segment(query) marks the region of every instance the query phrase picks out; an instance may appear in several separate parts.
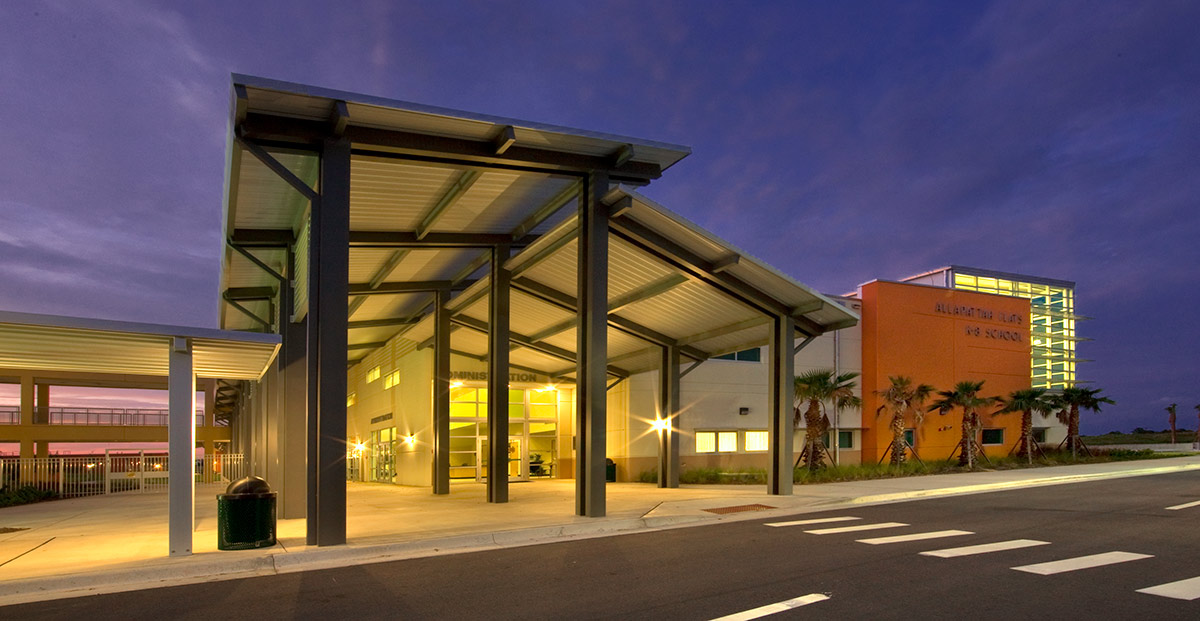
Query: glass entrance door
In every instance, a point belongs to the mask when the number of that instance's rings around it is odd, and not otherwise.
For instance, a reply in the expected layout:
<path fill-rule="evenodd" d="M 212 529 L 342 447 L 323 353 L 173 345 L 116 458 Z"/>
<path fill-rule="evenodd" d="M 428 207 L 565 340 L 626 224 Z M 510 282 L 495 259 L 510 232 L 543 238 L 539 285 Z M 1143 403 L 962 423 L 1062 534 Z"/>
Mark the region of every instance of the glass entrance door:
<path fill-rule="evenodd" d="M 529 479 L 528 456 L 522 452 L 523 441 L 519 438 L 510 438 L 508 449 L 508 461 L 507 465 L 509 481 L 525 481 Z M 489 470 L 489 442 L 487 437 L 478 437 L 477 442 L 477 454 L 480 465 L 476 481 L 482 482 L 486 480 Z"/>

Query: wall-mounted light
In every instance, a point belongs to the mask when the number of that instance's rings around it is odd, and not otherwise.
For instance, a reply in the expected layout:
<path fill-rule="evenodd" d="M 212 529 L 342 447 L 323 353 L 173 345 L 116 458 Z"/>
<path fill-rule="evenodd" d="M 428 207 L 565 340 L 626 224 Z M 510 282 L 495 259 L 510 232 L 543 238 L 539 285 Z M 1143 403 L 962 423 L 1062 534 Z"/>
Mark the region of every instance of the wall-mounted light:
<path fill-rule="evenodd" d="M 658 431 L 665 431 L 669 429 L 669 420 L 660 418 L 656 419 L 652 422 L 652 428 Z"/>
<path fill-rule="evenodd" d="M 739 415 L 746 416 L 744 415 L 749 415 L 750 411 L 750 407 L 740 407 L 739 410 Z"/>
<path fill-rule="evenodd" d="M 411 446 L 415 444 L 416 439 L 416 435 L 409 435 L 405 437 L 405 439 L 406 443 Z"/>

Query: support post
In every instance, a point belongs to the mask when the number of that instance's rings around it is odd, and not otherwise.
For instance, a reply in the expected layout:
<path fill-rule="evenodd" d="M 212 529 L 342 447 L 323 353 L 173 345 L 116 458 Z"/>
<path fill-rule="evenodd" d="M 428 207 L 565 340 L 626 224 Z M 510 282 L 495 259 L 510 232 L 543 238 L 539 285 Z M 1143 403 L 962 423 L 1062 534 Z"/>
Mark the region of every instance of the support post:
<path fill-rule="evenodd" d="M 680 378 L 680 348 L 672 346 L 668 346 L 661 349 L 662 354 L 659 371 L 659 414 L 664 423 L 658 431 L 660 444 L 659 451 L 658 486 L 662 488 L 679 488 L 679 467 L 680 461 L 679 444 Z"/>
<path fill-rule="evenodd" d="M 606 512 L 605 492 L 606 456 L 606 404 L 608 244 L 609 228 L 608 214 L 602 200 L 608 189 L 607 173 L 594 173 L 583 182 L 579 213 L 578 270 L 578 323 L 576 409 L 576 515 L 601 518 Z"/>
<path fill-rule="evenodd" d="M 36 403 L 34 420 L 35 424 L 50 424 L 49 405 L 49 400 L 50 384 L 38 383 L 36 386 Z"/>
<path fill-rule="evenodd" d="M 769 466 L 767 475 L 768 493 L 774 495 L 791 495 L 793 488 L 793 435 L 794 429 L 792 408 L 794 389 L 794 339 L 795 325 L 791 317 L 781 316 L 773 318 L 772 329 L 769 342 L 768 419 Z"/>
<path fill-rule="evenodd" d="M 203 389 L 205 397 L 204 408 L 204 427 L 212 429 L 215 425 L 215 411 L 216 389 L 216 380 L 210 379 L 205 382 Z"/>
<path fill-rule="evenodd" d="M 21 384 L 20 389 L 20 425 L 31 425 L 34 421 L 35 399 L 35 385 L 33 376 L 29 375 L 24 375 L 20 377 Z"/>
<path fill-rule="evenodd" d="M 49 441 L 36 441 L 36 457 L 42 459 L 49 457 Z"/>
<path fill-rule="evenodd" d="M 350 143 L 346 138 L 325 139 L 322 145 L 319 200 L 312 201 L 310 230 L 308 343 L 309 369 L 309 447 L 316 457 L 310 468 L 310 477 L 315 478 L 315 485 L 310 485 L 310 494 L 314 495 L 307 518 L 307 541 L 318 546 L 338 545 L 346 543 L 346 428 L 347 354 L 350 169 Z"/>
<path fill-rule="evenodd" d="M 487 487 L 487 500 L 491 503 L 508 503 L 509 455 L 509 429 L 508 400 L 510 327 L 510 272 L 502 267 L 508 257 L 510 249 L 506 246 L 495 246 L 491 251 L 488 336 L 489 340 L 489 363 L 487 416 L 489 432 L 489 445 Z"/>
<path fill-rule="evenodd" d="M 294 322 L 295 278 L 296 252 L 308 252 L 308 248 L 298 249 L 293 247 L 288 250 L 288 275 L 280 283 L 279 324 L 281 328 L 281 346 L 279 366 L 282 383 L 282 467 L 283 481 L 276 483 L 279 493 L 279 509 L 282 519 L 304 518 L 308 516 L 308 447 L 310 437 L 308 427 L 308 390 L 307 319 Z"/>
<path fill-rule="evenodd" d="M 450 293 L 448 289 L 440 289 L 435 294 L 434 322 L 433 409 L 433 444 L 432 489 L 434 495 L 444 495 L 450 493 L 449 476 L 450 414 L 450 363 L 451 345 L 450 341 L 451 327 L 450 312 L 446 307 Z"/>
<path fill-rule="evenodd" d="M 196 429 L 195 424 L 195 378 L 191 343 L 187 338 L 172 337 L 169 354 L 168 398 L 169 403 L 168 428 L 169 556 L 186 556 L 192 553 L 194 519 L 194 462 Z"/>

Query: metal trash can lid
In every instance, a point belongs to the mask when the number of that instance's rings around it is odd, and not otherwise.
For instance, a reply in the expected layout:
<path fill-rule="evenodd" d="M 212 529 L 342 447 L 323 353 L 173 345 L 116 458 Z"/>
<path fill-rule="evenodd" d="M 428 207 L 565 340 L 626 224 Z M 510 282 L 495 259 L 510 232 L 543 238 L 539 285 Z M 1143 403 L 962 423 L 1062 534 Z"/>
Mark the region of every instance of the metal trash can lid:
<path fill-rule="evenodd" d="M 226 491 L 222 496 L 235 496 L 243 498 L 248 497 L 273 497 L 277 494 L 272 491 L 268 483 L 263 478 L 256 476 L 249 476 L 236 481 L 229 485 Z"/>

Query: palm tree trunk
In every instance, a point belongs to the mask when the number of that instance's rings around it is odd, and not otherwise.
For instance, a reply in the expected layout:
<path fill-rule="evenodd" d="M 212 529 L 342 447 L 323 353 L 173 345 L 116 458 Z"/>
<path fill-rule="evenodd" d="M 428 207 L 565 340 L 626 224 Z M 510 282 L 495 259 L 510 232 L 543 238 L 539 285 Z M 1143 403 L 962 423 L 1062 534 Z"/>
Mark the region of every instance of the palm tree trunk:
<path fill-rule="evenodd" d="M 1070 446 L 1073 460 L 1077 459 L 1077 447 L 1079 440 L 1079 409 L 1077 405 L 1072 405 L 1070 411 L 1068 423 L 1068 442 Z"/>
<path fill-rule="evenodd" d="M 811 400 L 804 414 L 806 425 L 806 442 L 809 447 L 807 454 L 807 465 L 810 472 L 815 472 L 821 465 L 821 459 L 823 452 L 823 445 L 820 438 L 821 430 L 820 406 L 818 401 Z"/>
<path fill-rule="evenodd" d="M 1027 458 L 1029 464 L 1032 464 L 1032 449 L 1031 445 L 1032 427 L 1032 411 L 1026 409 L 1022 414 L 1022 450 Z"/>
<path fill-rule="evenodd" d="M 892 466 L 902 466 L 905 460 L 904 425 L 903 415 L 893 415 L 891 427 L 893 432 L 891 463 Z"/>
<path fill-rule="evenodd" d="M 959 463 L 960 466 L 966 466 L 973 469 L 973 444 L 971 440 L 971 434 L 972 426 L 970 420 L 969 413 L 964 412 L 962 423 L 961 453 Z"/>

